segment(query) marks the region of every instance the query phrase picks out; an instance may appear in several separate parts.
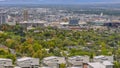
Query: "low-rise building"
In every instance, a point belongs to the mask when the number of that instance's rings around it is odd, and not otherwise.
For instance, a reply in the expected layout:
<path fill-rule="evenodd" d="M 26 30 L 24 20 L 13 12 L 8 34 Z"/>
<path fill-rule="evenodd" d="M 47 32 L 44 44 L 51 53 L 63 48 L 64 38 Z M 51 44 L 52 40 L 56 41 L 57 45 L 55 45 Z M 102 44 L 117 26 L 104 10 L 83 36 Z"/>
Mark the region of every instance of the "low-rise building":
<path fill-rule="evenodd" d="M 16 60 L 17 66 L 18 66 L 22 68 L 38 68 L 39 66 L 39 59 L 37 58 L 25 57 L 23 58 L 17 59 L 17 62 Z"/>
<path fill-rule="evenodd" d="M 46 21 L 26 21 L 18 23 L 23 27 L 27 27 L 31 26 L 36 27 L 41 27 L 45 26 Z"/>
<path fill-rule="evenodd" d="M 113 62 L 114 61 L 114 57 L 112 56 L 106 56 L 100 55 L 102 56 L 95 56 L 93 59 L 94 62 L 99 62 L 108 61 Z"/>
<path fill-rule="evenodd" d="M 81 68 L 85 66 L 83 65 L 89 62 L 89 57 L 87 56 L 72 56 L 74 57 L 69 57 L 68 60 L 68 65 L 72 67 L 81 67 Z"/>
<path fill-rule="evenodd" d="M 108 23 L 104 23 L 104 26 L 115 28 L 116 28 L 120 27 L 120 22 L 106 22 Z"/>
<path fill-rule="evenodd" d="M 59 68 L 59 65 L 62 64 L 66 64 L 66 61 L 64 57 L 60 57 L 52 56 L 51 57 L 47 57 L 43 59 L 43 62 L 42 62 L 44 66 L 47 66 L 53 68 Z"/>
<path fill-rule="evenodd" d="M 38 67 L 41 68 L 52 68 L 50 67 Z"/>
<path fill-rule="evenodd" d="M 13 68 L 12 61 L 13 60 L 9 59 L 0 58 L 0 68 Z"/>
<path fill-rule="evenodd" d="M 69 68 L 83 68 L 81 67 L 66 67 Z"/>
<path fill-rule="evenodd" d="M 113 64 L 111 62 L 107 61 L 103 61 L 102 63 L 100 62 L 96 62 L 88 63 L 88 67 L 86 68 L 113 68 Z"/>
<path fill-rule="evenodd" d="M 88 68 L 104 68 L 106 67 L 99 62 L 94 62 L 92 63 L 88 63 Z"/>

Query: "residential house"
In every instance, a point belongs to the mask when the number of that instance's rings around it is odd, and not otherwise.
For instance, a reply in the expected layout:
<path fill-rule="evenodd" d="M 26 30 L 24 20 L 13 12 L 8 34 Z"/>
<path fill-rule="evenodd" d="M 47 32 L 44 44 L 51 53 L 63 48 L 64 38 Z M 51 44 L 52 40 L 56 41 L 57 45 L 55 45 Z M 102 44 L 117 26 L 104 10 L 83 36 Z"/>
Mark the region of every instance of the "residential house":
<path fill-rule="evenodd" d="M 69 68 L 83 68 L 81 67 L 66 67 Z"/>
<path fill-rule="evenodd" d="M 94 62 L 99 62 L 108 61 L 113 62 L 114 60 L 113 56 L 106 56 L 100 55 L 102 56 L 95 56 L 93 59 Z"/>
<path fill-rule="evenodd" d="M 52 68 L 50 67 L 38 67 L 41 68 Z"/>
<path fill-rule="evenodd" d="M 72 56 L 74 57 L 69 57 L 68 60 L 68 66 L 73 67 L 78 67 L 83 68 L 85 66 L 83 65 L 87 65 L 85 64 L 89 62 L 89 57 L 87 56 Z"/>
<path fill-rule="evenodd" d="M 61 57 L 51 56 L 52 57 L 47 57 L 43 59 L 43 62 L 42 62 L 44 66 L 47 66 L 53 68 L 59 68 L 60 64 L 66 64 L 66 62 L 65 57 Z"/>
<path fill-rule="evenodd" d="M 9 59 L 0 58 L 0 68 L 13 68 L 12 61 L 13 60 Z"/>
<path fill-rule="evenodd" d="M 91 62 L 93 63 L 88 63 L 88 68 L 104 68 L 106 67 L 99 62 Z"/>
<path fill-rule="evenodd" d="M 23 58 L 17 59 L 16 63 L 17 65 L 18 66 L 22 68 L 38 68 L 39 66 L 39 59 L 37 58 L 25 57 Z"/>
<path fill-rule="evenodd" d="M 113 64 L 111 62 L 107 61 L 103 61 L 102 63 L 100 62 L 94 62 L 88 63 L 88 67 L 86 68 L 113 68 Z"/>

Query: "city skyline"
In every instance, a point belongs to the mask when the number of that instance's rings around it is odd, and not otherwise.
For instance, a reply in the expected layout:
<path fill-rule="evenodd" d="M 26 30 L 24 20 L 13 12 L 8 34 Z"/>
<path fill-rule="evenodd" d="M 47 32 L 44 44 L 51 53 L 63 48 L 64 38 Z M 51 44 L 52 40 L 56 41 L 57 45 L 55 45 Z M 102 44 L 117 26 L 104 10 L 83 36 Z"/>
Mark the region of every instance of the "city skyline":
<path fill-rule="evenodd" d="M 78 4 L 91 3 L 120 3 L 120 0 L 0 0 L 0 4 Z"/>

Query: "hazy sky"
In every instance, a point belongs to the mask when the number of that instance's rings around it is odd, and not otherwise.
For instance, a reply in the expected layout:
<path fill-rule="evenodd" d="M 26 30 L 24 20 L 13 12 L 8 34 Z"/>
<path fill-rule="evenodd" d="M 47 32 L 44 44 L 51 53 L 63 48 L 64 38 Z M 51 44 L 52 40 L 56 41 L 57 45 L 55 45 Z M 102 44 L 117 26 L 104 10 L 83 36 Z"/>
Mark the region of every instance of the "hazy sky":
<path fill-rule="evenodd" d="M 31 3 L 36 4 L 73 4 L 86 3 L 116 3 L 120 2 L 120 0 L 0 0 L 0 4 L 1 3 L 5 4 L 3 3 L 13 4 L 27 4 Z"/>

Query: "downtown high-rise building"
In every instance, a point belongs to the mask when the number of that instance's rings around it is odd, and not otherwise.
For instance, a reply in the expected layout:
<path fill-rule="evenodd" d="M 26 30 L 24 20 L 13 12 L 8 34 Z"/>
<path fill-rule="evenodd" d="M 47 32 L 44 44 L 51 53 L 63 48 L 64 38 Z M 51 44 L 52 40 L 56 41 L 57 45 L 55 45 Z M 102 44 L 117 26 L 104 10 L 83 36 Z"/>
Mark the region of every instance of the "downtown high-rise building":
<path fill-rule="evenodd" d="M 5 24 L 6 23 L 6 19 L 7 17 L 6 13 L 0 13 L 0 24 Z"/>
<path fill-rule="evenodd" d="M 27 21 L 28 21 L 28 10 L 24 10 L 23 16 L 25 17 L 23 17 L 24 19 L 22 20 Z"/>

